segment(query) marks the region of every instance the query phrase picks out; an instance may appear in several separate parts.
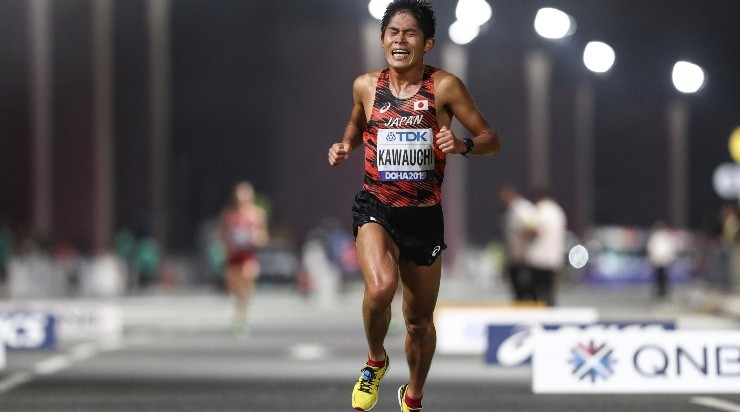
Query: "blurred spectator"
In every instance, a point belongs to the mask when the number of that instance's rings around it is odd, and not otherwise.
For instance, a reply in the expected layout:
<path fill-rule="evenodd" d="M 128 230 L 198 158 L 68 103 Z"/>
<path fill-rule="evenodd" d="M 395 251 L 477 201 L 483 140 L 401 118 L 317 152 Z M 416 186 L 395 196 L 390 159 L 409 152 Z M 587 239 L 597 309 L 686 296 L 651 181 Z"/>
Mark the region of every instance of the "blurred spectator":
<path fill-rule="evenodd" d="M 505 244 L 497 237 L 495 237 L 487 243 L 483 249 L 483 256 L 491 274 L 490 275 L 490 282 L 492 283 L 501 278 L 502 278 L 505 270 L 506 260 L 506 251 Z"/>
<path fill-rule="evenodd" d="M 535 195 L 536 219 L 530 230 L 532 241 L 526 253 L 527 261 L 531 269 L 532 283 L 532 290 L 535 300 L 544 302 L 549 306 L 555 306 L 555 277 L 563 269 L 565 261 L 565 247 L 567 222 L 565 213 L 559 204 L 544 191 L 540 190 Z"/>
<path fill-rule="evenodd" d="M 326 234 L 325 241 L 325 246 L 328 253 L 328 257 L 331 262 L 339 272 L 343 281 L 354 279 L 361 279 L 361 275 L 356 251 L 354 235 L 347 230 L 343 229 L 337 218 L 324 218 L 320 226 Z"/>
<path fill-rule="evenodd" d="M 714 290 L 720 292 L 729 292 L 732 286 L 730 276 L 730 257 L 733 237 L 728 239 L 725 229 L 725 215 L 728 211 L 727 207 L 723 207 L 713 220 L 709 229 L 709 238 L 707 256 L 706 279 L 709 287 Z"/>
<path fill-rule="evenodd" d="M 224 244 L 221 238 L 221 233 L 219 217 L 204 219 L 199 225 L 197 234 L 198 256 L 198 272 L 203 280 L 209 283 L 213 282 L 219 289 L 225 287 L 224 279 L 226 267 L 226 253 Z"/>
<path fill-rule="evenodd" d="M 337 300 L 341 278 L 338 266 L 331 260 L 328 244 L 329 235 L 324 223 L 310 231 L 302 250 L 302 270 L 298 280 L 298 287 L 305 297 L 311 296 L 320 306 L 327 308 L 333 307 Z"/>
<path fill-rule="evenodd" d="M 137 284 L 137 277 L 135 269 L 136 245 L 136 240 L 133 234 L 128 229 L 122 229 L 117 232 L 114 238 L 114 246 L 115 252 L 118 257 L 124 264 L 127 283 L 127 287 L 132 288 Z"/>
<path fill-rule="evenodd" d="M 506 257 L 506 269 L 514 298 L 517 301 L 534 300 L 529 269 L 526 264 L 525 254 L 531 240 L 527 233 L 534 223 L 536 218 L 536 209 L 532 203 L 521 195 L 516 188 L 507 185 L 502 188 L 499 194 L 500 200 L 506 208 L 504 220 L 505 251 Z"/>
<path fill-rule="evenodd" d="M 736 205 L 728 204 L 722 207 L 720 211 L 720 224 L 723 241 L 729 244 L 730 243 L 734 242 L 738 234 L 738 230 L 740 226 L 740 223 L 738 219 L 738 211 Z"/>
<path fill-rule="evenodd" d="M 58 242 L 54 249 L 54 259 L 56 264 L 65 278 L 67 287 L 66 294 L 69 296 L 74 295 L 80 290 L 81 274 L 81 265 L 79 252 L 75 246 L 70 242 Z"/>
<path fill-rule="evenodd" d="M 672 262 L 676 259 L 677 253 L 677 246 L 671 231 L 663 221 L 658 221 L 654 226 L 649 236 L 646 247 L 647 255 L 649 261 L 653 269 L 653 278 L 655 289 L 655 296 L 659 299 L 666 299 L 668 291 L 668 268 Z"/>
<path fill-rule="evenodd" d="M 258 249 L 267 245 L 269 238 L 265 209 L 255 203 L 255 195 L 253 187 L 250 182 L 240 182 L 234 187 L 230 203 L 223 210 L 220 220 L 220 236 L 226 250 L 227 259 L 225 280 L 228 293 L 235 297 L 235 309 L 233 323 L 233 332 L 238 338 L 247 333 L 247 314 L 249 301 L 257 278 L 260 272 Z"/>
<path fill-rule="evenodd" d="M 11 230 L 6 226 L 2 226 L 0 229 L 0 285 L 4 285 L 7 281 L 8 277 L 9 265 L 12 254 L 12 242 L 13 242 Z"/>
<path fill-rule="evenodd" d="M 725 240 L 728 242 L 730 250 L 730 261 L 728 274 L 728 278 L 726 284 L 726 293 L 732 293 L 740 282 L 740 221 L 738 207 L 737 203 L 726 207 L 723 211 L 723 232 Z"/>
<path fill-rule="evenodd" d="M 224 281 L 223 277 L 226 269 L 226 256 L 223 244 L 219 241 L 207 242 L 206 249 L 206 257 L 209 270 L 218 274 L 222 284 Z"/>
<path fill-rule="evenodd" d="M 158 276 L 161 262 L 161 253 L 159 243 L 150 235 L 139 240 L 137 243 L 134 261 L 138 278 L 138 285 L 143 288 L 148 288 L 151 284 L 155 282 Z"/>

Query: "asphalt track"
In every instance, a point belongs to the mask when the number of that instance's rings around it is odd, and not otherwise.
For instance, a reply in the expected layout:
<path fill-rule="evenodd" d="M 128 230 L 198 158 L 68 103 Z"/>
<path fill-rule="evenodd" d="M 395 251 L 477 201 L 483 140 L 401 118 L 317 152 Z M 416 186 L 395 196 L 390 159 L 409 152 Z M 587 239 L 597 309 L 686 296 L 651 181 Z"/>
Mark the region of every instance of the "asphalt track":
<path fill-rule="evenodd" d="M 261 288 L 252 305 L 252 329 L 248 337 L 236 340 L 228 331 L 229 300 L 213 291 L 118 298 L 125 321 L 124 335 L 117 339 L 66 343 L 54 351 L 8 352 L 7 367 L 0 376 L 0 411 L 352 411 L 349 402 L 351 388 L 361 369 L 364 355 L 364 339 L 359 316 L 359 293 L 353 292 L 327 303 L 308 302 L 284 289 Z M 486 365 L 479 356 L 436 356 L 425 391 L 425 411 L 590 411 L 740 411 L 740 387 L 737 394 L 705 395 L 534 395 L 531 391 L 531 373 L 528 367 L 505 368 Z M 579 289 L 562 292 L 560 305 L 593 305 L 610 318 L 641 316 L 676 317 L 686 328 L 738 328 L 735 321 L 697 313 L 676 303 L 651 303 L 648 292 L 640 289 L 626 291 Z M 386 345 L 392 362 L 374 411 L 399 411 L 395 391 L 405 380 L 406 369 L 402 351 L 403 336 L 395 319 Z M 442 293 L 441 302 L 454 298 Z"/>

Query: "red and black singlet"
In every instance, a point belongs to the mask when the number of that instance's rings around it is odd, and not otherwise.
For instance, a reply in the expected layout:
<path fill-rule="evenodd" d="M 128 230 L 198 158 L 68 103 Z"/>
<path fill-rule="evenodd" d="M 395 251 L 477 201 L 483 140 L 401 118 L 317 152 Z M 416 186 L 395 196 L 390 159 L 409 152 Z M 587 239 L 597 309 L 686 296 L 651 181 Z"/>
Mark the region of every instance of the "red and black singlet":
<path fill-rule="evenodd" d="M 434 93 L 434 74 L 437 69 L 426 65 L 420 89 L 414 96 L 406 99 L 399 99 L 392 94 L 389 85 L 389 69 L 383 70 L 378 79 L 371 118 L 363 135 L 365 150 L 365 165 L 364 190 L 372 194 L 384 203 L 392 207 L 428 205 L 440 202 L 445 163 L 445 154 L 434 143 L 434 138 L 439 131 Z"/>
<path fill-rule="evenodd" d="M 229 208 L 223 215 L 222 239 L 225 243 L 228 255 L 256 252 L 257 248 L 254 242 L 254 233 L 259 223 L 257 219 L 250 213 L 245 212 L 235 208 Z"/>

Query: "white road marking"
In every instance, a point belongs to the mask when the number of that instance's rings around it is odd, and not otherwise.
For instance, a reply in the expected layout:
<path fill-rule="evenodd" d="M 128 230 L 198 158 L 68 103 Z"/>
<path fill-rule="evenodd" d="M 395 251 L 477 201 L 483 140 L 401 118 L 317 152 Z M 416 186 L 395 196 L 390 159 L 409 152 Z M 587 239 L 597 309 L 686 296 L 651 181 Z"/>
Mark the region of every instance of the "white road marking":
<path fill-rule="evenodd" d="M 0 393 L 5 393 L 32 380 L 33 374 L 29 372 L 18 372 L 20 373 L 15 373 L 0 381 Z"/>
<path fill-rule="evenodd" d="M 47 375 L 52 374 L 68 367 L 73 363 L 72 357 L 68 355 L 56 355 L 36 363 L 34 366 L 34 372 L 39 375 Z"/>
<path fill-rule="evenodd" d="M 731 412 L 740 412 L 740 405 L 714 397 L 703 397 L 695 396 L 691 398 L 691 403 L 704 406 L 722 411 Z"/>
<path fill-rule="evenodd" d="M 60 371 L 73 365 L 74 363 L 92 358 L 100 353 L 113 351 L 121 349 L 125 346 L 121 339 L 107 339 L 96 342 L 92 342 L 82 343 L 69 349 L 68 353 L 55 355 L 34 364 L 32 370 L 13 373 L 0 381 L 0 394 L 5 393 L 19 386 L 29 382 L 37 375 L 49 375 Z M 143 339 L 139 341 L 133 343 L 142 343 Z"/>

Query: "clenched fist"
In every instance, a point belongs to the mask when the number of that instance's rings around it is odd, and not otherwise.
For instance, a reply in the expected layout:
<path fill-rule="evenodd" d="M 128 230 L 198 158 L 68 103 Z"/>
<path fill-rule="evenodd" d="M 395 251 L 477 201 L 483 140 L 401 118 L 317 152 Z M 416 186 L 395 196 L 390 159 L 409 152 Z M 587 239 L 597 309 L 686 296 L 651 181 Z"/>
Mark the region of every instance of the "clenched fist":
<path fill-rule="evenodd" d="M 347 158 L 352 150 L 350 144 L 346 143 L 334 143 L 330 148 L 328 154 L 328 160 L 330 165 L 334 166 L 340 163 Z"/>

